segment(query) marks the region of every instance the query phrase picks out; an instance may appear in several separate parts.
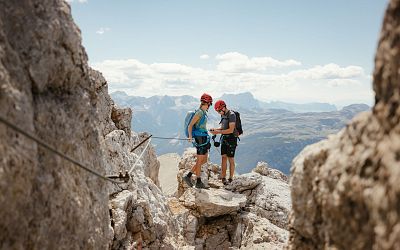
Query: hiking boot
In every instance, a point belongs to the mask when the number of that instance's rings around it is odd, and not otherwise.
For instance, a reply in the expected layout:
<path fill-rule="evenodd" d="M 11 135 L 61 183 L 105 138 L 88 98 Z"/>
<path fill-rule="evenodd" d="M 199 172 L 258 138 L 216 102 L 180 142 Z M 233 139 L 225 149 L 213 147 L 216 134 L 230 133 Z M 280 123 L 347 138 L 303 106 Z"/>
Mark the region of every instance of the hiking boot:
<path fill-rule="evenodd" d="M 193 187 L 193 183 L 191 179 L 191 177 L 190 177 L 186 175 L 186 176 L 183 177 L 183 179 L 185 182 L 189 187 Z"/>
<path fill-rule="evenodd" d="M 195 185 L 196 188 L 201 189 L 208 189 L 208 187 L 206 187 L 202 181 L 197 181 Z"/>
<path fill-rule="evenodd" d="M 223 185 L 227 185 L 228 183 L 226 179 L 227 178 L 222 178 L 222 181 Z"/>
<path fill-rule="evenodd" d="M 229 178 L 228 181 L 230 183 L 234 180 L 231 178 Z"/>

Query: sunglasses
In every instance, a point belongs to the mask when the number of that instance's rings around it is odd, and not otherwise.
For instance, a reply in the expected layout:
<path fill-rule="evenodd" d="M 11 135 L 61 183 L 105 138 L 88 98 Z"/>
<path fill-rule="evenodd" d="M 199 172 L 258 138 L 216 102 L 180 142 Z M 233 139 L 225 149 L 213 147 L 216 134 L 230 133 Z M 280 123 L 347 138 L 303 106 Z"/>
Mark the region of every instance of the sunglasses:
<path fill-rule="evenodd" d="M 224 111 L 222 109 L 220 110 L 216 110 L 218 113 Z"/>

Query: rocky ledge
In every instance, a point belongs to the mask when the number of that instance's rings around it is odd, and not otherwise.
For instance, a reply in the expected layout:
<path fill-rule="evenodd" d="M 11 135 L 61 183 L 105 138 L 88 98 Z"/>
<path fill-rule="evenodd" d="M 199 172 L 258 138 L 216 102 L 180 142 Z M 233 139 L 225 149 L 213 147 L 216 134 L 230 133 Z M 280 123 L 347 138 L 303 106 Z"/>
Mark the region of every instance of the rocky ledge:
<path fill-rule="evenodd" d="M 183 233 L 186 246 L 196 249 L 273 249 L 282 249 L 287 240 L 288 234 L 287 228 L 288 222 L 288 214 L 291 208 L 290 194 L 286 176 L 276 170 L 272 170 L 266 163 L 259 163 L 252 173 L 236 176 L 230 184 L 224 186 L 219 178 L 220 172 L 220 166 L 210 163 L 202 165 L 202 180 L 210 189 L 199 189 L 188 187 L 182 180 L 182 176 L 195 164 L 196 156 L 194 149 L 188 149 L 183 155 L 179 164 L 180 170 L 177 177 L 179 183 L 176 197 L 169 198 L 169 203 L 176 220 L 184 230 Z"/>

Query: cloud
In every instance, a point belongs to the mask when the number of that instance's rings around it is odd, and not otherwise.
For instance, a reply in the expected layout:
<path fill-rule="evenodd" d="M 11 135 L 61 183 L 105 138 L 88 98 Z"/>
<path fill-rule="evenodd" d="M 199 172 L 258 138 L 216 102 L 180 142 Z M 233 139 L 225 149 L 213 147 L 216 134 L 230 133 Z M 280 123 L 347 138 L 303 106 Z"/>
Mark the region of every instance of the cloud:
<path fill-rule="evenodd" d="M 364 75 L 364 71 L 362 67 L 357 66 L 353 66 L 341 67 L 336 64 L 331 63 L 323 66 L 319 65 L 309 69 L 304 70 L 300 70 L 294 71 L 289 74 L 290 77 L 308 79 L 338 79 L 355 78 L 360 77 Z"/>
<path fill-rule="evenodd" d="M 206 60 L 209 59 L 209 55 L 205 54 L 204 54 L 200 56 L 200 59 Z"/>
<path fill-rule="evenodd" d="M 291 66 L 298 66 L 302 64 L 295 60 L 291 59 L 283 61 L 280 61 L 270 57 L 256 57 L 250 58 L 246 55 L 236 52 L 228 52 L 230 53 L 221 54 L 216 56 L 216 59 L 220 61 L 216 68 L 220 71 L 235 73 L 265 71 L 269 68 L 279 68 Z"/>
<path fill-rule="evenodd" d="M 230 72 L 217 66 L 213 69 L 205 69 L 177 63 L 144 63 L 136 59 L 127 59 L 123 60 L 106 60 L 90 65 L 95 69 L 101 71 L 108 82 L 110 91 L 122 90 L 130 94 L 141 96 L 164 95 L 187 95 L 198 96 L 205 92 L 210 93 L 216 97 L 220 96 L 224 93 L 252 92 L 258 98 L 264 100 L 279 100 L 297 102 L 307 102 L 314 101 L 335 103 L 335 101 L 351 100 L 355 98 L 363 98 L 368 102 L 368 98 L 372 99 L 373 94 L 370 90 L 370 77 L 364 73 L 363 67 L 355 66 L 349 66 L 341 67 L 333 63 L 295 70 L 286 67 L 282 68 L 279 74 L 259 71 Z M 219 56 L 219 60 L 232 60 L 232 58 L 248 58 L 247 56 L 236 53 L 227 53 Z"/>
<path fill-rule="evenodd" d="M 328 81 L 329 86 L 334 87 L 348 86 L 357 85 L 361 84 L 358 80 L 348 79 L 333 79 Z"/>
<path fill-rule="evenodd" d="M 191 67 L 175 63 L 155 63 L 150 65 L 151 69 L 158 73 L 165 74 L 185 75 L 190 74 L 192 70 L 192 68 Z"/>
<path fill-rule="evenodd" d="M 96 31 L 97 34 L 102 35 L 106 32 L 110 31 L 111 29 L 107 27 L 101 27 L 100 29 Z M 83 0 L 79 0 L 81 1 Z"/>

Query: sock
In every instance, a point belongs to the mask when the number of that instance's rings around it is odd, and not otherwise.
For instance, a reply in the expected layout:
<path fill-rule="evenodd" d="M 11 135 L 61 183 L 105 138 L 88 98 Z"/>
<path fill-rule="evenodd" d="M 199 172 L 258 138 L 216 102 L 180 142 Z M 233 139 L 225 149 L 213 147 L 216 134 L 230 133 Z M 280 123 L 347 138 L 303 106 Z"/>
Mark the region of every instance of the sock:
<path fill-rule="evenodd" d="M 187 175 L 187 177 L 191 178 L 189 177 L 191 177 L 193 173 L 191 172 L 190 171 Z"/>

